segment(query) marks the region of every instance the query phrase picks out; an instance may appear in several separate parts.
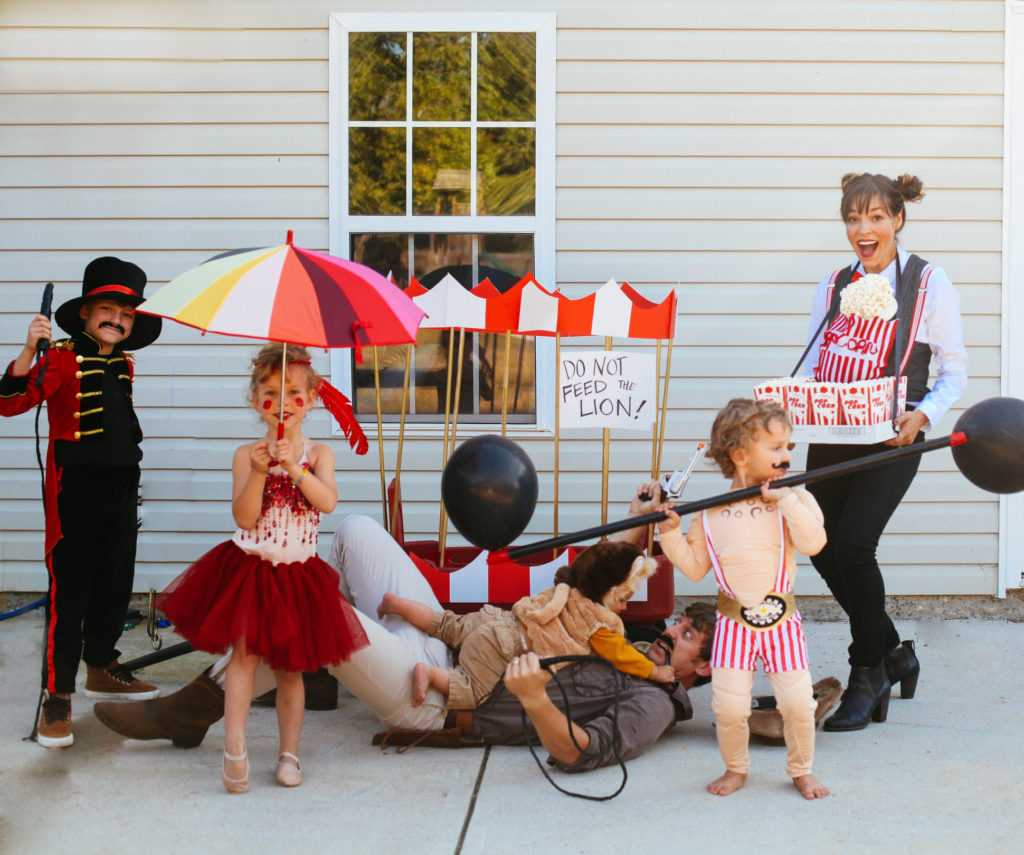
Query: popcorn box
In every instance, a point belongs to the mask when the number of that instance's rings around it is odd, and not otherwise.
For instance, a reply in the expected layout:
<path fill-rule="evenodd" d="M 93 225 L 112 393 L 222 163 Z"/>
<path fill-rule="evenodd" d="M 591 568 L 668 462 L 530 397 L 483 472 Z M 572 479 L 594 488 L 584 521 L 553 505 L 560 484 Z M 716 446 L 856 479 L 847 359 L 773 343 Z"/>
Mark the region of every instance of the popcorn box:
<path fill-rule="evenodd" d="M 754 387 L 754 398 L 759 401 L 763 400 L 775 403 L 785 408 L 785 380 L 779 380 L 777 381 L 767 381 Z"/>
<path fill-rule="evenodd" d="M 870 421 L 870 398 L 867 386 L 871 381 L 860 381 L 851 383 L 837 384 L 837 392 L 842 414 L 841 422 L 846 425 L 859 426 L 868 425 Z"/>
<path fill-rule="evenodd" d="M 836 425 L 840 423 L 840 409 L 837 385 L 833 383 L 814 383 L 809 385 L 810 417 L 809 423 L 817 425 Z"/>
<path fill-rule="evenodd" d="M 893 382 L 891 378 L 881 378 L 876 380 L 864 381 L 867 388 L 869 407 L 869 417 L 868 424 L 879 424 L 891 418 L 892 390 Z"/>
<path fill-rule="evenodd" d="M 810 424 L 810 396 L 808 391 L 810 384 L 804 383 L 794 383 L 784 387 L 784 407 L 789 413 L 791 424 L 795 426 Z"/>

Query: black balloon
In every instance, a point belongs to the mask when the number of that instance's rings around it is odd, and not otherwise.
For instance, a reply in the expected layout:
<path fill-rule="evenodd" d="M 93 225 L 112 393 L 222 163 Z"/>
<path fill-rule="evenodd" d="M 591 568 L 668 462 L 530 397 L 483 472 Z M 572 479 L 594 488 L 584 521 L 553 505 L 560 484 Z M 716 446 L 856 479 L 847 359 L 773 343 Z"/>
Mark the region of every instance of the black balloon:
<path fill-rule="evenodd" d="M 448 515 L 458 531 L 473 545 L 492 551 L 506 547 L 524 530 L 535 508 L 538 492 L 538 483 L 535 468 L 526 453 L 515 442 L 496 435 L 486 434 L 467 440 L 456 449 L 446 464 L 441 481 L 441 496 Z"/>
<path fill-rule="evenodd" d="M 952 452 L 956 465 L 967 479 L 984 490 L 996 493 L 1012 493 L 1024 490 L 1024 401 L 1007 397 L 997 397 L 984 400 L 966 410 L 955 423 L 954 431 L 963 432 L 967 438 L 967 443 L 953 446 Z"/>

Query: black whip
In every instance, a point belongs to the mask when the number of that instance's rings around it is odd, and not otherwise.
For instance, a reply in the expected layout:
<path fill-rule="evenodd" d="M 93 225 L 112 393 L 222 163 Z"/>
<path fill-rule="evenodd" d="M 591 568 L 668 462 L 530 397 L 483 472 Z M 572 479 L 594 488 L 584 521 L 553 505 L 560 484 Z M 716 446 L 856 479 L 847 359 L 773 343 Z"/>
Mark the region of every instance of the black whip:
<path fill-rule="evenodd" d="M 610 661 L 601 657 L 592 655 L 568 655 L 540 659 L 540 666 L 549 671 L 562 696 L 565 707 L 565 714 L 568 724 L 570 738 L 575 748 L 582 753 L 584 749 L 579 745 L 573 732 L 570 704 L 566 692 L 552 666 L 558 664 L 570 662 L 590 662 L 603 664 L 612 670 L 615 692 L 612 710 L 612 723 L 613 727 L 612 746 L 613 754 L 622 772 L 622 779 L 617 789 L 609 795 L 597 796 L 572 791 L 559 786 L 550 776 L 536 752 L 528 730 L 525 710 L 521 710 L 521 714 L 524 738 L 536 763 L 544 776 L 554 788 L 565 795 L 595 801 L 604 801 L 612 799 L 621 793 L 625 786 L 628 776 L 627 770 L 621 755 L 621 737 L 618 725 L 618 717 L 620 694 L 620 674 Z"/>

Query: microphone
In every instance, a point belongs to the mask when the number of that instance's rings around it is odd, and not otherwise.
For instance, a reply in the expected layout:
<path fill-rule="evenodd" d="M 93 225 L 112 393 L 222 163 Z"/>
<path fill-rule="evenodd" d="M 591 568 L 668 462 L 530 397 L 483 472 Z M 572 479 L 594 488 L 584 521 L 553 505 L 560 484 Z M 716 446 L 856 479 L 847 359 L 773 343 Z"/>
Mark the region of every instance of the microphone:
<path fill-rule="evenodd" d="M 40 314 L 45 316 L 49 320 L 52 315 L 52 303 L 54 288 L 53 282 L 51 282 L 45 285 L 40 310 Z M 48 350 L 51 343 L 49 339 L 42 338 L 37 341 L 37 352 L 42 353 Z"/>

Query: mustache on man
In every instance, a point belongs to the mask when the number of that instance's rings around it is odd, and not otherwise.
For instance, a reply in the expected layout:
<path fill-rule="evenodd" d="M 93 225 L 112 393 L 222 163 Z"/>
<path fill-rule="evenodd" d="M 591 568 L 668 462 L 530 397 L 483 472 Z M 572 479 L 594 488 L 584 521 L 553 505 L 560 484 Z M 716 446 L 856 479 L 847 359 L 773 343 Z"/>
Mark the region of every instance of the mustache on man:
<path fill-rule="evenodd" d="M 120 325 L 113 322 L 108 321 L 104 321 L 99 324 L 99 328 L 109 327 L 116 330 L 123 336 L 126 332 L 124 327 Z"/>
<path fill-rule="evenodd" d="M 789 461 L 785 461 L 778 464 L 772 464 L 772 468 L 781 471 L 787 471 L 791 465 Z"/>

